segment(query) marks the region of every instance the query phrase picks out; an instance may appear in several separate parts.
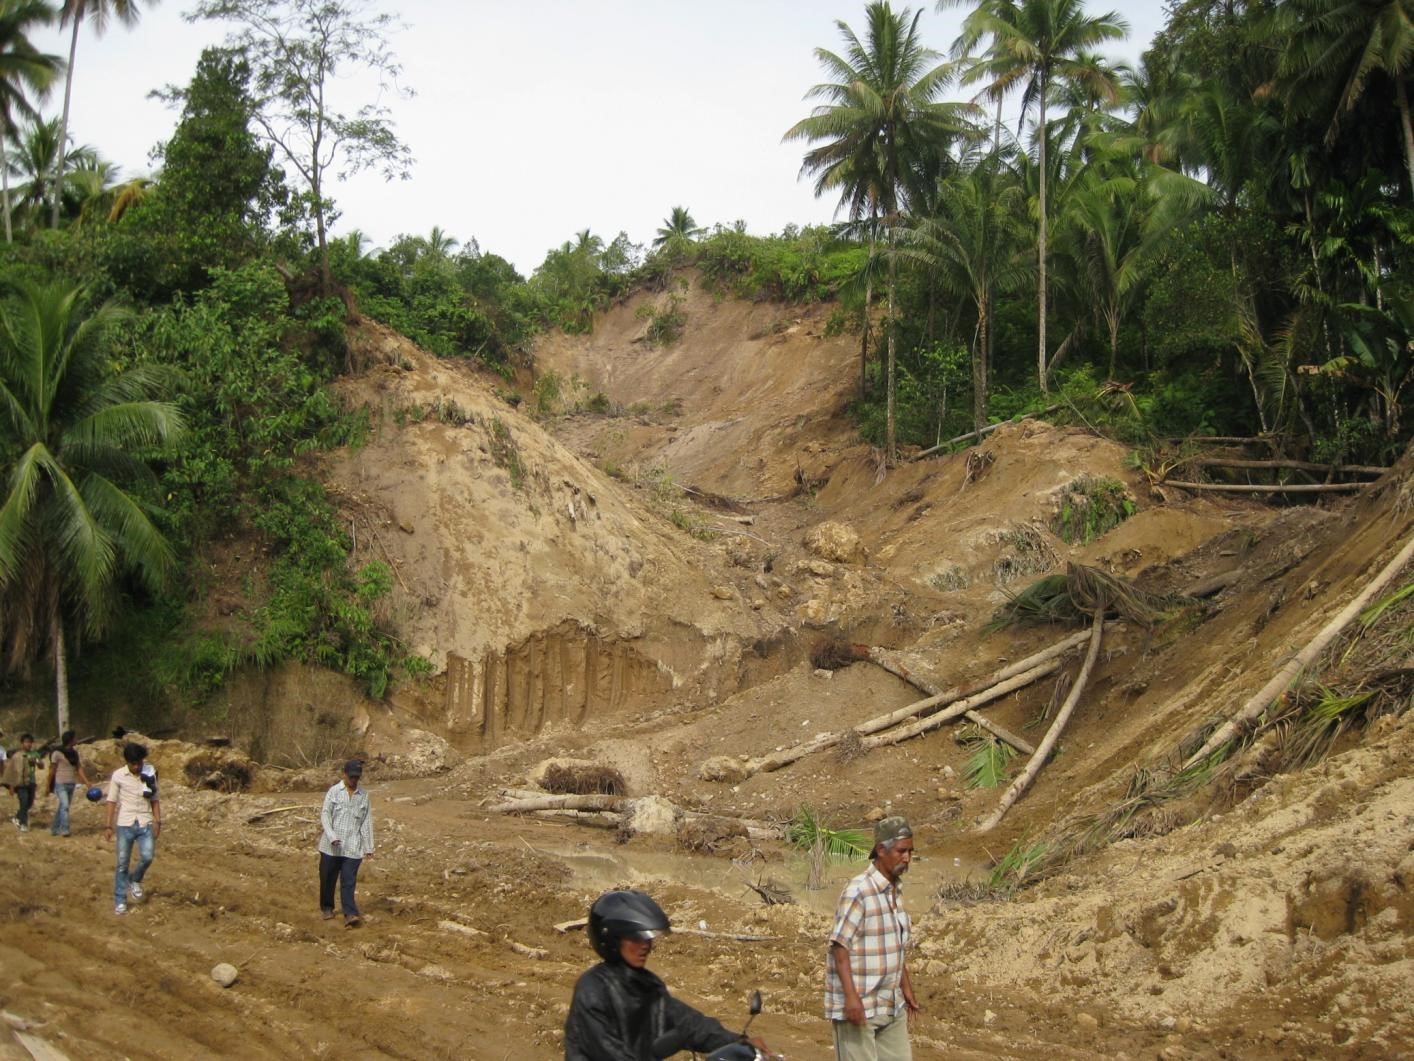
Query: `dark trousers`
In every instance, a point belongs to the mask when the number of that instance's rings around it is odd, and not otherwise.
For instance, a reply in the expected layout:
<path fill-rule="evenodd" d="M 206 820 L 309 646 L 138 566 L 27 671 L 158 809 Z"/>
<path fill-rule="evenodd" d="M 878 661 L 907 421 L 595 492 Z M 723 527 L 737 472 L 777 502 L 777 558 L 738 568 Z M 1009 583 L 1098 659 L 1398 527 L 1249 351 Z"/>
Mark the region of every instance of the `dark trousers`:
<path fill-rule="evenodd" d="M 36 784 L 15 786 L 14 792 L 18 800 L 18 809 L 16 817 L 19 825 L 28 826 L 29 812 L 35 801 L 36 789 Z"/>
<path fill-rule="evenodd" d="M 356 881 L 361 859 L 326 854 L 321 852 L 319 873 L 320 885 L 320 908 L 325 912 L 334 910 L 334 891 L 336 880 L 339 885 L 342 912 L 345 917 L 359 917 L 360 913 L 355 902 Z"/>

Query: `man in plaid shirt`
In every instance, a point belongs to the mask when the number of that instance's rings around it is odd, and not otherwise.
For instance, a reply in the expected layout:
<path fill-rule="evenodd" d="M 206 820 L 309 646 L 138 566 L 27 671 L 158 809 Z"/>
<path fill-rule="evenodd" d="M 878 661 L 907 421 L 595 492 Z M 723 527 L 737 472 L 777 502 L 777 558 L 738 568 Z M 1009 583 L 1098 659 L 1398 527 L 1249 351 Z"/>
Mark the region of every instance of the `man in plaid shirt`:
<path fill-rule="evenodd" d="M 826 1017 L 832 1021 L 837 1061 L 912 1061 L 907 1022 L 918 1010 L 905 963 L 912 925 L 901 903 L 901 879 L 911 862 L 913 851 L 912 831 L 905 817 L 895 816 L 882 819 L 876 826 L 871 868 L 850 881 L 841 895 L 829 941 L 826 976 Z"/>

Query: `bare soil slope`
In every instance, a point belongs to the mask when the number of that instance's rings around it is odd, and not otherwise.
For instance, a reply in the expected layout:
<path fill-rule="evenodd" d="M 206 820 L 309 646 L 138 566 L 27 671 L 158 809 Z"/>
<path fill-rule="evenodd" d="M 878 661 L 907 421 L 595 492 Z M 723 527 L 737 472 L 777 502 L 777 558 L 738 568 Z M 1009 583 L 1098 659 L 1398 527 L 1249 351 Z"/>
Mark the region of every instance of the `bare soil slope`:
<path fill-rule="evenodd" d="M 591 336 L 547 340 L 537 364 L 649 412 L 533 421 L 501 399 L 491 381 L 427 357 L 376 327 L 357 335 L 364 371 L 345 388 L 375 413 L 371 442 L 326 464 L 367 559 L 384 558 L 398 572 L 393 620 L 406 640 L 438 661 L 438 676 L 381 704 L 348 704 L 347 752 L 367 752 L 380 846 L 361 876 L 364 928 L 320 921 L 315 903 L 315 816 L 334 764 L 298 771 L 256 767 L 248 790 L 227 794 L 234 772 L 191 743 L 156 742 L 169 822 L 144 902 L 123 919 L 111 914 L 111 858 L 95 808 L 81 804 L 68 840 L 36 829 L 0 845 L 0 1057 L 335 1056 L 554 1058 L 571 985 L 591 956 L 580 931 L 559 932 L 602 888 L 629 883 L 653 891 L 681 929 L 652 959 L 677 994 L 730 1021 L 758 985 L 768 1008 L 755 1027 L 792 1058 L 827 1058 L 829 1033 L 819 1014 L 823 944 L 835 893 L 859 864 L 831 866 L 820 891 L 806 887 L 806 862 L 778 841 L 735 836 L 729 820 L 783 821 L 806 803 L 843 826 L 896 810 L 914 819 L 920 855 L 907 886 L 919 942 L 913 966 L 925 1011 L 912 1032 L 920 1057 L 1397 1056 L 1414 1037 L 1414 792 L 1410 713 L 1347 736 L 1324 763 L 1297 773 L 1262 772 L 1254 751 L 1221 780 L 1007 901 L 962 902 L 1000 855 L 1117 804 L 1139 767 L 1157 769 L 1210 717 L 1230 713 L 1357 592 L 1411 534 L 1411 457 L 1366 496 L 1344 505 L 1283 509 L 1159 494 L 1131 470 L 1122 447 L 1049 424 L 1011 425 L 968 453 L 883 470 L 838 414 L 855 378 L 851 341 L 808 334 L 824 320 L 814 311 L 718 303 L 693 290 L 683 340 L 665 352 L 645 349 L 634 302 L 612 311 Z M 1153 631 L 1119 624 L 1054 760 L 994 833 L 975 832 L 998 791 L 965 789 L 953 727 L 861 755 L 826 752 L 731 783 L 704 779 L 711 757 L 755 757 L 916 701 L 916 689 L 868 662 L 817 672 L 806 657 L 817 640 L 836 635 L 882 648 L 893 663 L 940 686 L 969 684 L 1069 632 L 1046 627 L 981 628 L 1006 596 L 1069 560 L 1095 565 L 1159 593 L 1229 576 L 1202 619 Z M 659 796 L 708 823 L 707 835 L 626 833 L 488 812 L 509 791 L 526 791 L 551 757 L 576 757 L 621 770 L 631 797 Z M 1067 545 L 1055 532 L 1068 487 L 1086 476 L 1122 482 L 1135 514 L 1090 545 Z M 1053 684 L 1038 683 L 985 708 L 987 718 L 1038 741 Z M 667 477 L 609 476 L 604 461 L 665 467 Z M 91 770 L 115 768 L 117 748 L 108 740 L 88 747 Z M 681 484 L 753 502 L 727 512 Z M 207 975 L 222 960 L 242 971 L 225 990 Z M 767 907 L 754 889 L 779 886 L 796 901 Z"/>

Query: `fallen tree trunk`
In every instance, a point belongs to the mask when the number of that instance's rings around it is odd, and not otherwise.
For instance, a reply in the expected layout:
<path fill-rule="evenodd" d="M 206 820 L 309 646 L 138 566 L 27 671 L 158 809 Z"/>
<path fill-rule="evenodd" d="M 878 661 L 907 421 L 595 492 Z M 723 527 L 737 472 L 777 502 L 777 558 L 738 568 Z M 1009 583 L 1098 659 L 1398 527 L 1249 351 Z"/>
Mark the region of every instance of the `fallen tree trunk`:
<path fill-rule="evenodd" d="M 629 801 L 626 797 L 594 794 L 584 795 L 571 794 L 567 795 L 551 795 L 518 799 L 486 808 L 490 813 L 510 814 L 552 810 L 603 811 L 622 811 Z"/>
<path fill-rule="evenodd" d="M 1333 620 L 1320 630 L 1314 638 L 1290 660 L 1251 698 L 1231 718 L 1216 729 L 1198 750 L 1183 763 L 1185 769 L 1205 759 L 1256 721 L 1324 651 L 1360 613 L 1399 573 L 1414 557 L 1414 535 L 1411 535 L 1400 551 Z"/>
<path fill-rule="evenodd" d="M 1189 467 L 1217 467 L 1263 469 L 1288 468 L 1298 470 L 1328 473 L 1337 472 L 1378 476 L 1391 470 L 1386 467 L 1354 465 L 1336 465 L 1297 460 L 1278 459 L 1256 460 L 1231 458 L 1203 457 L 1180 462 L 1180 466 Z"/>
<path fill-rule="evenodd" d="M 1019 423 L 1034 418 L 1051 414 L 1059 409 L 1060 405 L 1053 405 L 1043 410 L 1027 414 L 960 435 L 917 453 L 910 460 L 916 461 L 931 455 L 951 445 L 971 439 L 981 437 L 1009 424 Z"/>
<path fill-rule="evenodd" d="M 944 706 L 966 698 L 967 706 L 960 712 L 950 714 L 942 721 L 947 721 L 979 705 L 1054 672 L 1055 666 L 1042 669 L 1044 664 L 1056 659 L 1088 638 L 1088 631 L 1082 630 L 1032 655 L 1007 666 L 971 688 L 954 687 L 866 721 L 850 729 L 825 734 L 744 763 L 741 768 L 747 778 L 761 772 L 773 772 L 808 756 L 837 746 L 852 732 L 862 737 L 885 730 L 935 707 Z M 1038 671 L 1023 682 L 1010 684 L 994 696 L 977 699 L 1001 684 L 1034 670 Z"/>
<path fill-rule="evenodd" d="M 997 825 L 1005 814 L 1030 785 L 1048 759 L 1064 728 L 1080 699 L 1098 657 L 1104 624 L 1103 619 L 1105 608 L 1096 607 L 1093 618 L 1088 651 L 1083 665 L 1054 721 L 1024 771 L 1009 787 L 992 813 L 978 828 L 979 833 L 988 832 Z"/>
<path fill-rule="evenodd" d="M 616 830 L 623 825 L 623 815 L 617 812 L 605 811 L 556 810 L 528 811 L 529 816 L 546 821 Z"/>
<path fill-rule="evenodd" d="M 686 927 L 676 927 L 671 930 L 675 935 L 691 935 L 707 938 L 724 939 L 743 942 L 759 942 L 776 941 L 781 937 L 744 933 L 726 933 Z M 555 924 L 551 926 L 558 932 L 563 933 L 584 929 L 588 923 L 585 917 Z"/>
<path fill-rule="evenodd" d="M 1061 667 L 1058 659 L 1051 659 L 1030 670 L 1015 676 L 975 695 L 955 702 L 943 710 L 925 717 L 909 725 L 899 727 L 862 740 L 860 745 L 867 750 L 898 743 L 930 731 L 963 716 L 971 717 L 975 708 L 1033 683 L 1041 678 L 1053 673 Z"/>
<path fill-rule="evenodd" d="M 942 691 L 930 683 L 914 675 L 904 667 L 879 654 L 877 650 L 870 649 L 867 657 L 869 661 L 931 696 L 938 696 Z M 1027 755 L 1033 754 L 1035 749 L 1028 742 L 973 710 L 967 710 L 964 717 L 987 730 L 1008 744 Z"/>
<path fill-rule="evenodd" d="M 1315 493 L 1348 492 L 1363 490 L 1371 484 L 1362 482 L 1352 483 L 1288 484 L 1284 485 L 1264 484 L 1255 484 L 1251 485 L 1200 483 L 1166 479 L 1160 481 L 1158 485 L 1165 485 L 1200 492 L 1259 493 Z"/>

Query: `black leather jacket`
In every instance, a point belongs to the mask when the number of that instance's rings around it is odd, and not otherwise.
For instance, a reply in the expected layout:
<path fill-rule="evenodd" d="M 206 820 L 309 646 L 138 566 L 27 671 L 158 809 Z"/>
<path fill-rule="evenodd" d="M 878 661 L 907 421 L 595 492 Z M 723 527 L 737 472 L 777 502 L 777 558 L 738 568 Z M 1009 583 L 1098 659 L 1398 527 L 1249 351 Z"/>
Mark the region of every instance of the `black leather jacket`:
<path fill-rule="evenodd" d="M 646 969 L 636 970 L 620 962 L 605 962 L 588 969 L 577 981 L 565 1027 L 565 1061 L 656 1061 L 684 1049 L 706 1053 L 740 1040 L 739 1035 L 684 1003 L 672 998 L 662 980 Z"/>

